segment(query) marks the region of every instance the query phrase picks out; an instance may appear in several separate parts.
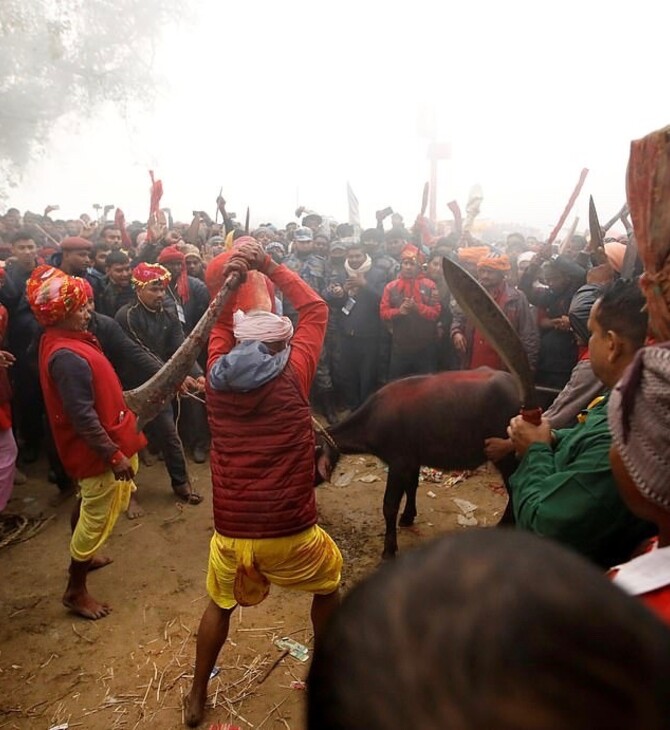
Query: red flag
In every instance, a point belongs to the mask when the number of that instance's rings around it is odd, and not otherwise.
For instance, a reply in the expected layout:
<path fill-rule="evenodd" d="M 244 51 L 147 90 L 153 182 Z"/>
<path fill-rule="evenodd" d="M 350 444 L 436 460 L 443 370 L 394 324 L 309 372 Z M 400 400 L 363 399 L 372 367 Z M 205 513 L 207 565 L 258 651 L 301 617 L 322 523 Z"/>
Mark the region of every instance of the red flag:
<path fill-rule="evenodd" d="M 126 228 L 125 216 L 123 212 L 120 208 L 117 208 L 115 212 L 114 223 L 119 229 L 121 233 L 123 248 L 126 250 L 131 250 L 132 246 L 131 240 Z"/>

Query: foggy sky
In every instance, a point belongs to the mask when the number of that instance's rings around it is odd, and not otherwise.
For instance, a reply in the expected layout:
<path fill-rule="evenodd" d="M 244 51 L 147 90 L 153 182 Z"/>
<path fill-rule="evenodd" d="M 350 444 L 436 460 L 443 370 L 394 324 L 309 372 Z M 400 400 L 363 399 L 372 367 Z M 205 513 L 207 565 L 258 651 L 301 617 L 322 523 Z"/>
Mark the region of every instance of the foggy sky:
<path fill-rule="evenodd" d="M 363 226 L 373 225 L 374 210 L 390 205 L 412 221 L 419 209 L 422 185 L 428 179 L 427 140 L 419 137 L 419 112 L 432 104 L 438 116 L 438 140 L 451 144 L 452 158 L 439 164 L 438 218 L 450 218 L 445 202 L 456 198 L 464 209 L 469 187 L 478 182 L 484 191 L 481 217 L 533 225 L 547 234 L 559 216 L 583 166 L 591 170 L 575 212 L 586 227 L 588 194 L 593 194 L 602 220 L 615 213 L 625 199 L 625 169 L 630 141 L 670 122 L 664 53 L 668 11 L 650 0 L 628 4 L 626 12 L 594 0 L 556 4 L 517 1 L 437 3 L 421 0 L 399 6 L 363 0 L 328 4 L 311 1 L 223 3 L 213 0 L 197 1 L 196 18 L 167 33 L 155 62 L 166 81 L 153 110 L 104 108 L 92 118 L 67 118 L 56 125 L 48 153 L 30 166 L 21 185 L 10 193 L 10 204 L 39 211 L 47 203 L 59 203 L 65 217 L 90 211 L 92 202 L 122 206 L 128 219 L 147 219 L 149 168 L 164 182 L 163 204 L 171 207 L 177 220 L 189 220 L 193 208 L 204 208 L 213 216 L 218 187 L 241 219 L 248 204 L 253 223 L 269 220 L 281 225 L 292 219 L 297 203 L 343 220 L 347 218 L 346 183 L 348 179 L 360 200 Z"/>

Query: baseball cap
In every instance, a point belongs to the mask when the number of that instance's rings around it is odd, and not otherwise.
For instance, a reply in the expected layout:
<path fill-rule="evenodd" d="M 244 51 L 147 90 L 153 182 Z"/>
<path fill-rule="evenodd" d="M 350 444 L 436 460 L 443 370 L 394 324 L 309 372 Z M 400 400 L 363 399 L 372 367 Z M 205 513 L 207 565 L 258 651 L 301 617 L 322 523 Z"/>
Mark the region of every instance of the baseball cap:
<path fill-rule="evenodd" d="M 311 229 L 306 227 L 301 227 L 294 230 L 293 241 L 309 241 L 313 240 L 313 234 Z"/>

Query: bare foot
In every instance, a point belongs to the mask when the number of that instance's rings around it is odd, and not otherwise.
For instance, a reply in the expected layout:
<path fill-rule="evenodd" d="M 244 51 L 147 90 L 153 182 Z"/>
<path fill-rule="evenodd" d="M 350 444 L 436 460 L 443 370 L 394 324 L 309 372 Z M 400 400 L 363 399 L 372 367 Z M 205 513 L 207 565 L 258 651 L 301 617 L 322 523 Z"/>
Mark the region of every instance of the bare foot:
<path fill-rule="evenodd" d="M 107 556 L 94 556 L 89 562 L 88 572 L 91 572 L 105 567 L 113 562 L 113 559 Z"/>
<path fill-rule="evenodd" d="M 185 722 L 188 727 L 196 727 L 203 721 L 205 706 L 205 697 L 198 699 L 193 696 L 193 690 L 184 699 L 184 716 Z"/>
<path fill-rule="evenodd" d="M 96 600 L 85 590 L 82 592 L 76 593 L 67 591 L 63 597 L 63 605 L 75 613 L 87 619 L 96 620 L 106 617 L 112 610 L 108 604 L 101 603 Z"/>
<path fill-rule="evenodd" d="M 128 519 L 133 520 L 140 518 L 144 515 L 143 511 L 135 496 L 131 495 L 128 508 L 126 512 Z"/>

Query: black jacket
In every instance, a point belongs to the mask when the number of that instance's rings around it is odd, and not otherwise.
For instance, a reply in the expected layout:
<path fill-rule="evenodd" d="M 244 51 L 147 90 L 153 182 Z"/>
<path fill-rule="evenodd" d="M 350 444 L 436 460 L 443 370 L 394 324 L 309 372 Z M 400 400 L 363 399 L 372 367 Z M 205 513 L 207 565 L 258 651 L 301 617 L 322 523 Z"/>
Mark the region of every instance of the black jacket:
<path fill-rule="evenodd" d="M 112 318 L 98 312 L 93 312 L 88 328 L 90 332 L 96 336 L 105 355 L 111 363 L 120 379 L 124 389 L 131 389 L 139 386 L 147 380 L 160 369 L 161 365 L 159 360 L 125 333 L 119 323 Z"/>

